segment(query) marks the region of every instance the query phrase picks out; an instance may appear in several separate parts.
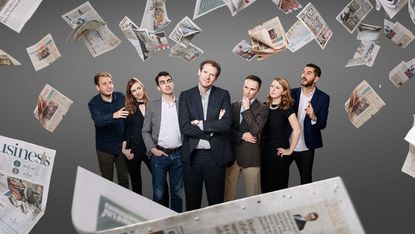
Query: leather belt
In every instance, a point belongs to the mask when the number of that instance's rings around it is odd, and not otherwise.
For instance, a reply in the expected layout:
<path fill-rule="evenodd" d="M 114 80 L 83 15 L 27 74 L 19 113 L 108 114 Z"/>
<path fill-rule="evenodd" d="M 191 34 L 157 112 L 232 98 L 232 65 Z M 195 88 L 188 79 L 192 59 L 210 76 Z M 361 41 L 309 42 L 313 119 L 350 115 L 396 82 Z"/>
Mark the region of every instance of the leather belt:
<path fill-rule="evenodd" d="M 156 147 L 157 149 L 162 151 L 167 154 L 172 154 L 177 152 L 181 150 L 182 146 L 175 148 L 165 148 L 158 145 L 156 145 Z"/>

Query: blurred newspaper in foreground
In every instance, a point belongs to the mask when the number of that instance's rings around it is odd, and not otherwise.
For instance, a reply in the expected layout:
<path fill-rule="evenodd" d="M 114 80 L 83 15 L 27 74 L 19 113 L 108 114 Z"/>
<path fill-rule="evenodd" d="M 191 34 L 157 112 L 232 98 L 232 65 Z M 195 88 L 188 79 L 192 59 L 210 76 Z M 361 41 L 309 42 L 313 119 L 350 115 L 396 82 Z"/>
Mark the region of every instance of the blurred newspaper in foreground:
<path fill-rule="evenodd" d="M 342 181 L 339 177 L 274 192 L 241 199 L 179 214 L 176 213 L 101 177 L 78 167 L 78 171 L 72 209 L 72 220 L 77 231 L 81 233 L 133 233 L 172 234 L 195 233 L 201 234 L 222 233 L 244 234 L 265 233 L 290 234 L 298 233 L 357 234 L 365 233 Z M 103 226 L 99 223 L 105 223 L 106 230 L 98 228 Z M 115 221 L 125 221 L 124 225 L 120 222 Z M 136 219 L 135 224 L 130 222 Z"/>
<path fill-rule="evenodd" d="M 415 178 L 415 113 L 413 116 L 413 125 L 409 132 L 407 134 L 404 139 L 409 143 L 409 148 L 408 153 L 401 171 Z"/>
<path fill-rule="evenodd" d="M 38 98 L 37 105 L 35 108 L 34 113 L 35 117 L 39 120 L 42 126 L 48 131 L 53 132 L 59 124 L 67 112 L 70 107 L 74 102 L 65 96 L 48 84 L 47 83 L 42 90 Z"/>
<path fill-rule="evenodd" d="M 26 47 L 27 53 L 28 53 L 35 70 L 37 71 L 46 67 L 50 65 L 54 62 L 59 58 L 61 57 L 61 55 L 57 48 L 57 47 L 51 35 L 52 34 L 48 34 L 37 43 L 27 48 Z"/>
<path fill-rule="evenodd" d="M 12 66 L 21 65 L 21 63 L 13 57 L 12 56 L 8 54 L 4 51 L 0 49 L 0 66 Z"/>
<path fill-rule="evenodd" d="M 415 58 L 407 62 L 403 61 L 390 71 L 389 76 L 389 80 L 398 88 L 401 86 L 410 79 L 414 78 L 415 76 Z"/>
<path fill-rule="evenodd" d="M 0 136 L 0 229 L 0 233 L 28 233 L 40 219 L 44 215 L 48 196 L 49 186 L 54 162 L 55 150 L 50 149 L 22 141 L 2 136 Z"/>
<path fill-rule="evenodd" d="M 62 16 L 66 23 L 71 26 L 73 30 L 68 38 L 71 42 L 71 35 L 80 35 L 84 36 L 84 42 L 90 53 L 94 58 L 117 47 L 121 42 L 119 38 L 114 34 L 110 30 L 103 19 L 101 18 L 89 2 L 88 1 L 83 4 L 68 12 L 63 15 Z M 92 25 L 95 27 L 85 27 L 89 30 L 79 30 L 83 24 L 89 24 L 94 21 L 99 22 Z"/>
<path fill-rule="evenodd" d="M 76 230 L 80 233 L 95 233 L 114 228 L 138 223 L 150 220 L 157 219 L 177 214 L 177 213 L 131 191 L 112 182 L 81 167 L 78 167 L 72 205 L 72 220 Z"/>
<path fill-rule="evenodd" d="M 23 27 L 26 23 L 32 16 L 39 6 L 43 0 L 0 0 L 0 22 L 18 33 L 20 33 Z"/>
<path fill-rule="evenodd" d="M 349 118 L 353 125 L 357 128 L 361 126 L 365 123 L 382 108 L 385 104 L 383 100 L 380 97 L 367 82 L 366 80 L 363 80 L 353 91 L 350 97 L 345 104 L 345 110 L 348 112 Z"/>

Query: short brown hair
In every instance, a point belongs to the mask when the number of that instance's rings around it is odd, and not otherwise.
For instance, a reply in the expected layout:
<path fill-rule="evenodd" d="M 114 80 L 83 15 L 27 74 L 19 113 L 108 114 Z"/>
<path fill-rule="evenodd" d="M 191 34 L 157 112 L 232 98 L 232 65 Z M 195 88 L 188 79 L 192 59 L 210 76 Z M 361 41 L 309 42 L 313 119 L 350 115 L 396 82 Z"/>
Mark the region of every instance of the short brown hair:
<path fill-rule="evenodd" d="M 94 77 L 94 81 L 95 85 L 98 85 L 99 81 L 99 78 L 102 77 L 108 77 L 112 79 L 112 77 L 110 73 L 106 72 L 101 72 L 97 73 Z"/>
<path fill-rule="evenodd" d="M 219 63 L 213 60 L 206 60 L 202 62 L 199 67 L 200 71 L 202 70 L 205 64 L 209 64 L 217 69 L 216 79 L 217 78 L 218 78 L 221 72 L 221 67 Z"/>

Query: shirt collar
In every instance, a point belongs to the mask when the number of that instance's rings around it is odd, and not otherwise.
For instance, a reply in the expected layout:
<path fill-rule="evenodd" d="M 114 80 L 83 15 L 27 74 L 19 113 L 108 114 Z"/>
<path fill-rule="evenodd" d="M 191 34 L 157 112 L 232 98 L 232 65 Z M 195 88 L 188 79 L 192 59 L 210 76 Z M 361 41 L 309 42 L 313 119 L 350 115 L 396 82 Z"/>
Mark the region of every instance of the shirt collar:
<path fill-rule="evenodd" d="M 199 92 L 202 97 L 208 97 L 210 94 L 212 87 L 210 87 L 203 95 L 201 89 L 200 84 L 198 84 L 198 88 Z"/>

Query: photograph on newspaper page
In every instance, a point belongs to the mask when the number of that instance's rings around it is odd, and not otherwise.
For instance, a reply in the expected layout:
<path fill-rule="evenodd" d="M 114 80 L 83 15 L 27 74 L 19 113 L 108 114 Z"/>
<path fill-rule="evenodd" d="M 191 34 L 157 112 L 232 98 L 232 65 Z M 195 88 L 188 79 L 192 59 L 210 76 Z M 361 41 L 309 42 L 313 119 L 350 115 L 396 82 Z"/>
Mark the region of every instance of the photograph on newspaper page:
<path fill-rule="evenodd" d="M 223 0 L 196 0 L 196 3 L 194 11 L 193 20 L 197 19 L 197 18 L 202 16 L 221 7 L 226 5 Z"/>
<path fill-rule="evenodd" d="M 223 0 L 223 1 L 228 7 L 230 11 L 232 16 L 234 16 L 241 11 L 249 6 L 257 0 Z"/>
<path fill-rule="evenodd" d="M 408 8 L 410 17 L 415 25 L 415 0 L 409 0 L 408 3 Z"/>
<path fill-rule="evenodd" d="M 96 57 L 110 51 L 118 46 L 121 42 L 119 38 L 110 30 L 106 24 L 105 25 L 99 26 L 94 30 L 88 30 L 81 34 L 84 36 L 84 43 L 87 48 L 92 56 Z M 73 29 L 77 30 L 77 27 L 90 21 L 97 21 L 101 23 L 106 23 L 98 14 L 91 4 L 87 1 L 85 3 L 66 13 L 61 16 L 65 21 Z M 69 36 L 76 33 L 72 31 Z"/>
<path fill-rule="evenodd" d="M 89 233 L 94 233 L 99 231 L 106 230 L 155 219 L 171 216 L 177 213 L 148 199 L 102 177 L 80 167 L 78 167 L 77 172 L 74 192 L 72 206 L 72 219 L 74 227 L 78 232 Z"/>
<path fill-rule="evenodd" d="M 0 3 L 0 22 L 18 33 L 20 33 L 24 26 L 33 15 L 43 0 L 2 0 Z"/>
<path fill-rule="evenodd" d="M 46 84 L 42 90 L 38 98 L 37 104 L 34 110 L 34 115 L 40 122 L 43 127 L 50 132 L 53 132 L 60 123 L 73 103 L 74 102 L 65 96 L 48 84 Z"/>
<path fill-rule="evenodd" d="M 365 233 L 341 179 L 337 177 L 287 189 L 245 198 L 208 207 L 156 220 L 152 220 L 128 226 L 101 231 L 102 234 L 119 233 L 172 233 L 176 234 L 189 233 L 209 234 L 214 233 L 274 233 L 281 234 L 304 233 L 357 234 Z"/>
<path fill-rule="evenodd" d="M 302 8 L 302 5 L 296 0 L 280 0 L 278 6 L 280 10 L 286 14 L 288 14 L 292 12 L 296 11 Z"/>
<path fill-rule="evenodd" d="M 415 76 L 415 59 L 413 59 L 407 63 L 403 61 L 390 71 L 389 76 L 389 80 L 398 88 L 408 81 L 410 79 L 414 78 Z"/>
<path fill-rule="evenodd" d="M 329 27 L 315 7 L 310 3 L 308 3 L 303 9 L 297 16 L 297 17 L 300 21 L 304 23 L 308 30 L 314 35 L 315 39 L 321 48 L 324 49 L 328 41 L 329 41 L 333 34 L 332 30 Z"/>
<path fill-rule="evenodd" d="M 350 120 L 353 125 L 357 128 L 361 127 L 365 123 L 382 108 L 385 104 L 384 102 L 371 86 L 367 82 L 366 80 L 363 80 L 353 91 L 350 97 L 345 104 L 345 109 L 347 112 Z"/>
<path fill-rule="evenodd" d="M 384 22 L 384 33 L 386 37 L 387 38 L 391 40 L 401 48 L 405 48 L 415 37 L 412 33 L 412 32 L 398 22 L 394 23 L 391 22 L 385 19 Z"/>
<path fill-rule="evenodd" d="M 380 48 L 381 47 L 373 42 L 368 42 L 370 43 L 361 43 L 357 49 L 352 59 L 350 59 L 347 63 L 345 67 L 348 67 L 361 65 L 365 65 L 369 67 L 372 67 L 379 51 Z"/>
<path fill-rule="evenodd" d="M 244 60 L 249 61 L 255 57 L 257 55 L 253 52 L 252 47 L 252 45 L 247 42 L 248 41 L 242 40 L 233 48 L 232 52 L 237 55 L 244 59 Z"/>
<path fill-rule="evenodd" d="M 0 66 L 14 66 L 21 65 L 21 63 L 13 57 L 12 56 L 8 54 L 4 51 L 0 49 Z"/>
<path fill-rule="evenodd" d="M 344 26 L 349 33 L 353 33 L 356 29 L 358 26 L 369 13 L 373 8 L 373 6 L 369 0 L 352 0 L 338 15 L 336 18 L 338 22 Z"/>
<path fill-rule="evenodd" d="M 55 150 L 49 149 L 26 142 L 2 136 L 0 136 L 0 147 L 7 150 L 0 151 L 0 233 L 28 233 L 44 214 L 48 197 L 49 186 L 54 160 Z"/>
<path fill-rule="evenodd" d="M 287 31 L 286 36 L 289 43 L 288 44 L 288 48 L 291 52 L 295 52 L 307 44 L 314 39 L 314 36 L 306 27 L 300 20 L 297 20 L 293 26 Z"/>
<path fill-rule="evenodd" d="M 382 27 L 374 25 L 365 24 L 361 23 L 357 28 L 358 31 L 357 36 L 357 40 L 359 40 L 363 43 L 365 44 L 371 42 L 373 42 L 377 44 L 381 36 L 382 32 Z"/>
<path fill-rule="evenodd" d="M 140 28 L 146 29 L 150 32 L 154 32 L 159 30 L 168 25 L 171 21 L 168 17 L 167 12 L 166 6 L 165 4 L 166 0 L 147 0 Z"/>
<path fill-rule="evenodd" d="M 415 113 L 413 116 L 413 125 L 412 127 L 406 135 L 404 139 L 409 143 L 409 148 L 408 153 L 402 168 L 401 171 L 415 178 Z"/>
<path fill-rule="evenodd" d="M 160 31 L 162 32 L 158 32 L 154 33 L 154 36 L 156 40 L 154 46 L 154 50 L 157 51 L 165 50 L 170 48 L 169 44 L 168 43 L 167 37 L 164 31 Z"/>
<path fill-rule="evenodd" d="M 187 61 L 188 63 L 192 62 L 202 55 L 203 55 L 204 51 L 201 49 L 190 43 L 185 48 L 182 44 L 178 43 L 171 48 L 170 47 L 170 52 L 169 56 L 172 57 L 180 57 Z"/>
<path fill-rule="evenodd" d="M 190 42 L 195 35 L 203 31 L 202 30 L 202 29 L 195 24 L 190 18 L 186 16 L 177 24 L 169 36 L 169 38 L 177 43 L 181 43 L 183 47 L 186 47 Z"/>
<path fill-rule="evenodd" d="M 376 0 L 376 3 L 380 3 L 380 4 L 383 8 L 387 14 L 391 19 L 403 8 L 408 1 L 409 0 Z M 379 8 L 375 8 L 378 10 L 380 10 L 380 6 Z"/>
<path fill-rule="evenodd" d="M 61 55 L 58 50 L 56 45 L 51 35 L 52 34 L 48 34 L 37 43 L 27 48 L 26 49 L 29 56 L 36 72 L 50 65 L 54 62 L 59 58 L 61 57 Z"/>

